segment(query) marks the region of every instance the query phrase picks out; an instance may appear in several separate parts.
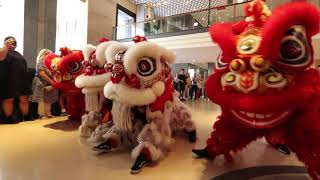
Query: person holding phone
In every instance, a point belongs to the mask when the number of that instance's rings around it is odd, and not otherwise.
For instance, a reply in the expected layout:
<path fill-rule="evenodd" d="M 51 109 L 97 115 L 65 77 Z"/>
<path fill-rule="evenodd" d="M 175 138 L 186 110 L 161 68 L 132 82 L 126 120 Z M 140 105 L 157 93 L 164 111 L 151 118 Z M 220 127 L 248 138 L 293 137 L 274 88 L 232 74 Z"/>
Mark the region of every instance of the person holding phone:
<path fill-rule="evenodd" d="M 17 42 L 15 38 L 11 36 L 5 38 L 3 47 L 0 50 L 0 69 L 5 71 L 0 73 L 0 80 L 3 85 L 1 89 L 1 93 L 2 107 L 4 112 L 5 118 L 2 123 L 14 123 L 12 118 L 14 106 L 14 99 L 17 98 L 19 99 L 19 107 L 24 120 L 30 120 L 29 111 L 29 104 L 28 97 L 33 91 L 29 88 L 27 68 L 27 64 L 25 59 L 19 52 L 15 51 L 17 46 Z"/>

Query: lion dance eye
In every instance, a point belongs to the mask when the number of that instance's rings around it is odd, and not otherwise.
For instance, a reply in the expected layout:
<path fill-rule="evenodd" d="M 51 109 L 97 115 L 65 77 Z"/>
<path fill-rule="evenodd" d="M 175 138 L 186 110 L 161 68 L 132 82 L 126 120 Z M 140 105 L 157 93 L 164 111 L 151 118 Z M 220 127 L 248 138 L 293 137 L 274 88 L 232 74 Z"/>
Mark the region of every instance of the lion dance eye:
<path fill-rule="evenodd" d="M 304 57 L 306 52 L 306 48 L 302 42 L 298 39 L 294 37 L 290 36 L 284 39 L 281 45 L 280 53 L 281 55 L 281 62 L 290 65 L 296 65 L 303 64 L 306 60 Z"/>
<path fill-rule="evenodd" d="M 71 62 L 68 67 L 68 68 L 71 73 L 76 74 L 80 72 L 82 67 L 80 63 L 78 62 Z"/>
<path fill-rule="evenodd" d="M 246 65 L 244 61 L 240 59 L 235 59 L 233 60 L 232 60 L 229 66 L 229 69 L 233 72 L 240 73 L 242 72 L 246 69 Z"/>
<path fill-rule="evenodd" d="M 152 58 L 148 57 L 144 57 L 140 59 L 137 65 L 137 68 L 139 75 L 144 76 L 149 76 L 153 74 L 156 70 L 157 66 L 156 68 L 156 60 Z"/>
<path fill-rule="evenodd" d="M 280 63 L 281 63 L 288 66 L 295 67 L 305 67 L 310 64 L 311 60 L 310 51 L 307 38 L 305 34 L 305 30 L 304 27 L 298 26 L 291 28 L 287 33 L 287 34 L 282 40 L 280 48 Z"/>

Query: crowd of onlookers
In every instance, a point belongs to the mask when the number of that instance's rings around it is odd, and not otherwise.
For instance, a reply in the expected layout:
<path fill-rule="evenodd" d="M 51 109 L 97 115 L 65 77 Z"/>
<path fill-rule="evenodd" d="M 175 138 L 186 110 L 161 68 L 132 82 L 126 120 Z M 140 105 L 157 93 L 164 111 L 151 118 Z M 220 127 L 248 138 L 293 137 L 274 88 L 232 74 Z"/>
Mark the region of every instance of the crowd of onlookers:
<path fill-rule="evenodd" d="M 37 65 L 36 69 L 28 68 L 25 58 L 20 53 L 15 50 L 17 46 L 17 42 L 15 38 L 11 36 L 7 36 L 4 41 L 3 47 L 0 48 L 0 82 L 1 86 L 0 91 L 0 100 L 1 104 L 0 111 L 0 124 L 2 123 L 9 124 L 32 120 L 40 118 L 49 118 L 55 115 L 61 115 L 61 111 L 65 116 L 65 96 L 51 86 L 53 82 L 50 73 L 44 68 L 43 59 L 45 54 L 52 51 L 48 50 L 43 54 L 39 53 L 37 60 Z"/>
<path fill-rule="evenodd" d="M 174 82 L 174 84 L 175 90 L 179 92 L 179 96 L 180 100 L 184 101 L 185 100 L 196 100 L 202 98 L 206 98 L 205 90 L 204 89 L 205 79 L 203 75 L 201 74 L 194 74 L 193 78 L 192 76 L 191 78 L 190 74 L 185 72 L 185 69 L 181 69 L 179 73 L 175 75 Z"/>

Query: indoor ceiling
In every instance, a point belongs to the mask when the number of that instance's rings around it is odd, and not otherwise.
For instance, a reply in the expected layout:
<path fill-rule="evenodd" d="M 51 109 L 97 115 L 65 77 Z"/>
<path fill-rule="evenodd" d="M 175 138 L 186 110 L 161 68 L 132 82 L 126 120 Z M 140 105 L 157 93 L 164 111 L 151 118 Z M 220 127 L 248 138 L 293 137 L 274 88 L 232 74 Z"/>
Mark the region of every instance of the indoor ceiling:
<path fill-rule="evenodd" d="M 129 0 L 138 5 L 141 4 L 151 4 L 154 8 L 155 16 L 158 17 L 163 17 L 168 16 L 185 13 L 199 10 L 208 9 L 209 5 L 209 0 Z M 213 7 L 217 7 L 222 6 L 228 4 L 229 0 L 211 0 L 210 4 L 211 8 Z"/>

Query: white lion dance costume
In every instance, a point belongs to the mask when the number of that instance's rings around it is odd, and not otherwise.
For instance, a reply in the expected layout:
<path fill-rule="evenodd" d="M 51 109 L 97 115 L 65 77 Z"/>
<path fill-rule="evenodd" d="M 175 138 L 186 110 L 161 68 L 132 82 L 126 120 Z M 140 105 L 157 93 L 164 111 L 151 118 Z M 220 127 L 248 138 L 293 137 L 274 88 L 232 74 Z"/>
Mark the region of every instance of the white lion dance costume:
<path fill-rule="evenodd" d="M 85 60 L 84 59 L 83 65 L 85 68 L 85 73 L 81 75 L 76 79 L 75 83 L 78 88 L 82 88 L 82 91 L 85 95 L 86 111 L 87 113 L 82 116 L 82 123 L 79 128 L 80 136 L 87 137 L 89 142 L 98 142 L 102 140 L 102 136 L 108 129 L 112 124 L 111 118 L 105 119 L 106 115 L 111 109 L 112 105 L 112 101 L 106 99 L 103 94 L 103 88 L 105 84 L 110 81 L 110 76 L 111 72 L 107 70 L 111 62 L 108 62 L 108 58 L 112 60 L 118 51 L 126 50 L 128 48 L 126 46 L 117 42 L 113 41 L 109 41 L 103 38 L 99 40 L 99 45 L 95 46 L 90 44 L 85 47 L 83 51 L 84 56 Z"/>
<path fill-rule="evenodd" d="M 166 154 L 174 141 L 172 137 L 172 132 L 180 130 L 184 131 L 189 137 L 189 141 L 195 142 L 196 138 L 196 134 L 194 122 L 192 121 L 190 112 L 186 106 L 179 100 L 174 91 L 171 72 L 168 64 L 174 63 L 175 59 L 174 53 L 151 42 L 146 42 L 144 37 L 138 37 L 133 40 L 137 43 L 130 47 L 125 51 L 119 51 L 113 60 L 114 64 L 111 70 L 111 81 L 106 84 L 104 88 L 104 94 L 106 98 L 113 100 L 112 115 L 114 124 L 103 136 L 105 141 L 93 149 L 97 151 L 108 152 L 116 150 L 123 144 L 128 144 L 134 146 L 131 154 L 135 162 L 131 169 L 131 173 L 137 173 L 141 171 L 142 167 L 146 164 L 157 161 Z"/>

